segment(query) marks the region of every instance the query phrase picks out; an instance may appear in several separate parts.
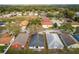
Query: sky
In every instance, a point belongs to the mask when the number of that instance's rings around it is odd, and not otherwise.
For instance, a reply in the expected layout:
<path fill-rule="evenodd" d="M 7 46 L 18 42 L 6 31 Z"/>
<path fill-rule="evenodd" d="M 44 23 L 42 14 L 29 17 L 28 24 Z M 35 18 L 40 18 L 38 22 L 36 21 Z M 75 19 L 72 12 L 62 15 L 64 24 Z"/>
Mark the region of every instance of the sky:
<path fill-rule="evenodd" d="M 78 0 L 0 0 L 0 4 L 79 4 Z"/>

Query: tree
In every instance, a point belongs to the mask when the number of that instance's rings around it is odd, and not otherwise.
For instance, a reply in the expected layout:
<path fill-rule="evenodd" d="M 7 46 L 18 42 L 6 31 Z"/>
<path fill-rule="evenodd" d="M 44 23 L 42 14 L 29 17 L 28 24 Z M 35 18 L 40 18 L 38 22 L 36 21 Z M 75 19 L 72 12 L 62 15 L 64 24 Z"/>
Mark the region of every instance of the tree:
<path fill-rule="evenodd" d="M 79 27 L 76 27 L 76 31 L 73 33 L 78 33 L 79 35 Z"/>
<path fill-rule="evenodd" d="M 40 19 L 33 19 L 30 21 L 30 25 L 40 25 L 41 23 Z"/>
<path fill-rule="evenodd" d="M 76 17 L 72 20 L 79 22 L 79 17 Z"/>
<path fill-rule="evenodd" d="M 42 27 L 39 25 L 41 25 L 41 21 L 38 17 L 38 19 L 34 19 L 30 20 L 30 25 L 29 23 L 28 28 L 32 34 L 40 31 Z"/>
<path fill-rule="evenodd" d="M 9 30 L 11 34 L 16 36 L 16 34 L 17 36 L 20 31 L 20 27 L 15 24 L 10 23 L 6 25 L 6 28 Z"/>
<path fill-rule="evenodd" d="M 57 28 L 57 23 L 54 23 L 54 27 Z"/>
<path fill-rule="evenodd" d="M 67 10 L 64 11 L 64 13 L 65 17 L 70 18 L 72 19 L 75 14 L 75 12 L 67 9 Z"/>
<path fill-rule="evenodd" d="M 74 29 L 71 25 L 70 23 L 67 23 L 63 25 L 58 28 L 65 30 L 64 31 L 70 32 L 68 33 L 72 33 Z"/>

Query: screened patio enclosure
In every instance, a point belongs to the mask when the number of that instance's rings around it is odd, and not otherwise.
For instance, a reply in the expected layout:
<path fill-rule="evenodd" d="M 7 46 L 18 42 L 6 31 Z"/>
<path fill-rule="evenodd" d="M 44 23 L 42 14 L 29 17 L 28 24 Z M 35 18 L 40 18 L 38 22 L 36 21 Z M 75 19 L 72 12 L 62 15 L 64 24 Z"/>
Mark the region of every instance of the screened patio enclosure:
<path fill-rule="evenodd" d="M 60 39 L 56 33 L 46 33 L 47 43 L 48 45 L 48 49 L 60 49 L 64 48 L 64 46 Z"/>

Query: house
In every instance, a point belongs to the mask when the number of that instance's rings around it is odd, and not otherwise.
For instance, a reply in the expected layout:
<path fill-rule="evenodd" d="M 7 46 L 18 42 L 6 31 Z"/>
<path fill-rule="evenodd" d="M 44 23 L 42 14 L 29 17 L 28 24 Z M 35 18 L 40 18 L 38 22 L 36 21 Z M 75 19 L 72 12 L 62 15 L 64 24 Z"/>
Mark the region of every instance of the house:
<path fill-rule="evenodd" d="M 33 35 L 29 45 L 29 49 L 44 49 L 44 39 L 42 35 L 41 34 L 37 34 L 37 33 Z"/>
<path fill-rule="evenodd" d="M 5 33 L 0 39 L 0 45 L 2 46 L 9 45 L 12 38 L 8 33 Z"/>
<path fill-rule="evenodd" d="M 28 31 L 27 33 L 19 33 L 17 37 L 15 39 L 12 45 L 12 47 L 16 49 L 17 48 L 25 48 L 26 43 L 28 42 L 29 35 Z"/>
<path fill-rule="evenodd" d="M 33 12 L 28 12 L 30 13 L 27 15 L 32 16 L 35 14 Z"/>
<path fill-rule="evenodd" d="M 79 16 L 79 12 L 76 12 L 75 15 L 78 16 Z"/>
<path fill-rule="evenodd" d="M 6 14 L 1 16 L 4 18 L 8 18 L 12 16 L 12 14 Z"/>
<path fill-rule="evenodd" d="M 28 21 L 26 20 L 24 20 L 20 22 L 20 26 L 27 26 L 28 25 Z"/>
<path fill-rule="evenodd" d="M 79 23 L 77 22 L 73 22 L 71 23 L 72 27 L 76 27 L 74 28 L 79 27 Z"/>
<path fill-rule="evenodd" d="M 64 46 L 59 37 L 57 34 L 58 33 L 54 33 L 46 32 L 47 43 L 48 45 L 48 49 L 63 49 L 64 47 Z"/>
<path fill-rule="evenodd" d="M 22 21 L 21 21 L 19 25 L 20 25 L 22 33 L 23 32 L 24 32 L 29 22 L 25 20 L 24 20 Z"/>
<path fill-rule="evenodd" d="M 77 43 L 75 44 L 71 44 L 73 45 L 68 46 L 68 48 L 79 48 L 79 44 Z"/>
<path fill-rule="evenodd" d="M 38 13 L 36 11 L 34 15 L 37 16 L 38 16 Z"/>
<path fill-rule="evenodd" d="M 28 14 L 28 12 L 24 12 L 23 15 L 23 16 L 27 16 Z"/>
<path fill-rule="evenodd" d="M 22 16 L 22 12 L 16 12 L 17 17 L 18 16 Z"/>
<path fill-rule="evenodd" d="M 36 11 L 34 12 L 29 12 L 28 15 L 31 16 L 38 16 L 38 12 Z"/>
<path fill-rule="evenodd" d="M 66 48 L 79 48 L 79 44 L 77 40 L 75 39 L 70 35 L 66 33 L 62 33 L 60 36 L 62 40 L 65 45 L 66 46 L 68 47 Z"/>
<path fill-rule="evenodd" d="M 9 30 L 0 30 L 0 34 L 2 34 L 9 33 Z"/>
<path fill-rule="evenodd" d="M 47 14 L 45 11 L 42 11 L 39 13 L 40 17 L 44 17 L 48 15 Z"/>
<path fill-rule="evenodd" d="M 64 22 L 64 20 L 57 19 L 53 18 L 52 21 L 54 25 L 56 22 L 57 26 L 61 26 Z"/>
<path fill-rule="evenodd" d="M 0 26 L 3 27 L 5 26 L 5 23 L 4 22 L 0 22 Z"/>
<path fill-rule="evenodd" d="M 49 28 L 53 26 L 53 24 L 51 20 L 49 18 L 45 17 L 46 18 L 43 18 L 41 23 L 43 28 Z"/>

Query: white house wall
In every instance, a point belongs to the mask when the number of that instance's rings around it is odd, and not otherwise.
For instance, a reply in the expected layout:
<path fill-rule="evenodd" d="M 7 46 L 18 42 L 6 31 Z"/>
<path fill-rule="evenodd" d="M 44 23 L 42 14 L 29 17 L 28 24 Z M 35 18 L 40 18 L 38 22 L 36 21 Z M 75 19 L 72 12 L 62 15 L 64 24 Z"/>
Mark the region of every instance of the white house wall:
<path fill-rule="evenodd" d="M 43 28 L 47 28 L 52 27 L 52 25 L 42 25 Z"/>
<path fill-rule="evenodd" d="M 69 46 L 67 47 L 69 48 L 79 48 L 79 44 L 73 44 Z"/>

